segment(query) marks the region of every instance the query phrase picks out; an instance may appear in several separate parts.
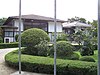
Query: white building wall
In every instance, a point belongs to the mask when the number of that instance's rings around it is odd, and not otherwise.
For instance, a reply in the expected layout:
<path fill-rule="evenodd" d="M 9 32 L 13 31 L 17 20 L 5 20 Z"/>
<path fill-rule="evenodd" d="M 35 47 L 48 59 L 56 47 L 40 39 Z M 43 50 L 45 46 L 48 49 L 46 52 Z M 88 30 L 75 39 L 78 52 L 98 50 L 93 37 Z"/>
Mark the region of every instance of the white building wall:
<path fill-rule="evenodd" d="M 15 41 L 15 38 L 13 37 L 4 37 L 4 43 L 6 43 L 6 39 L 9 39 L 9 43 Z M 19 20 L 15 20 L 14 23 L 14 27 L 18 27 L 18 29 L 15 29 L 15 31 L 19 31 Z M 21 21 L 21 31 L 23 31 L 24 30 L 23 21 Z M 5 31 L 13 31 L 13 29 L 5 29 Z M 15 35 L 19 33 L 18 32 L 14 32 Z"/>
<path fill-rule="evenodd" d="M 54 22 L 49 22 L 48 25 L 48 32 L 54 32 L 54 28 L 55 26 Z M 57 32 L 62 32 L 62 23 L 61 22 L 57 22 L 56 26 Z"/>
<path fill-rule="evenodd" d="M 13 37 L 4 37 L 4 43 L 6 43 L 6 39 L 9 39 L 9 44 L 11 41 L 12 43 L 14 39 L 13 38 Z"/>
<path fill-rule="evenodd" d="M 14 22 L 14 26 L 17 27 L 18 27 L 17 31 L 19 31 L 19 24 L 19 20 L 15 20 Z M 21 31 L 23 31 L 24 30 L 23 21 L 21 21 Z"/>
<path fill-rule="evenodd" d="M 49 22 L 48 25 L 48 30 L 49 34 L 48 34 L 52 43 L 54 40 L 54 36 L 53 32 L 55 31 L 54 27 L 55 29 L 55 25 L 54 22 Z M 58 32 L 62 32 L 62 23 L 61 22 L 57 22 L 56 26 L 56 31 Z"/>

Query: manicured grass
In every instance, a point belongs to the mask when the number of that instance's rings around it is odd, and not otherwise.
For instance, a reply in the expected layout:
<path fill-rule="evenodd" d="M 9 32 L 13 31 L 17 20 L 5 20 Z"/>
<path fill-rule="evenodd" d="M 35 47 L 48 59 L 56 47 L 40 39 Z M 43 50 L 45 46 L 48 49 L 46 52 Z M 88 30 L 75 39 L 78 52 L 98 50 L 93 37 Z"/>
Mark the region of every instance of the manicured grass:
<path fill-rule="evenodd" d="M 76 60 L 71 60 L 61 59 L 57 59 L 57 75 L 68 75 L 66 74 L 71 75 L 96 75 L 97 73 L 97 63 L 95 62 L 96 63 L 92 62 L 88 62 Z M 53 67 L 54 59 L 52 58 L 47 57 L 35 56 L 22 54 L 21 56 L 22 66 L 22 70 L 38 72 L 43 73 L 53 74 Z M 7 64 L 13 67 L 17 67 L 18 69 L 18 56 L 17 52 L 18 53 L 17 51 L 12 51 L 14 52 L 9 53 L 5 56 L 5 60 Z"/>

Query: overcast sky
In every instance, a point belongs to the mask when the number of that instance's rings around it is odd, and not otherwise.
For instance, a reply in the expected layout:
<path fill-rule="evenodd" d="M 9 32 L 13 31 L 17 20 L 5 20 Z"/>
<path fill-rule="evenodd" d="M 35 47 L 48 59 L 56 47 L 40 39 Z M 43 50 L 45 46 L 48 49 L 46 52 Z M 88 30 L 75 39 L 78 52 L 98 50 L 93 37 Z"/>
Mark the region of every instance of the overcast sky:
<path fill-rule="evenodd" d="M 57 17 L 58 19 L 67 20 L 69 18 L 76 17 L 74 16 L 81 17 L 82 17 L 88 20 L 89 21 L 96 20 L 97 18 L 97 0 L 57 0 Z M 54 0 L 22 0 L 22 15 L 32 14 L 44 16 L 50 17 L 54 17 Z M 18 8 L 19 2 L 19 0 L 1 0 L 0 3 L 0 18 L 5 17 L 14 16 L 18 15 L 19 7 Z"/>

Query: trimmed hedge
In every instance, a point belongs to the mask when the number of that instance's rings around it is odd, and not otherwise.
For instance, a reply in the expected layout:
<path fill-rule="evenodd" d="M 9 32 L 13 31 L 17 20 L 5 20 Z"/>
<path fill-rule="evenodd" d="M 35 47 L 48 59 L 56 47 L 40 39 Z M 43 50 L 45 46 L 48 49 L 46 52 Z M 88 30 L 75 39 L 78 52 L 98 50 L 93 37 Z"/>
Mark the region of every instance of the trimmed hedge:
<path fill-rule="evenodd" d="M 66 41 L 58 41 L 56 44 L 57 49 L 56 47 L 57 51 L 57 57 L 61 57 L 70 56 L 72 53 L 73 55 L 73 48 L 71 44 Z M 50 50 L 49 54 L 50 56 L 54 55 L 54 45 L 53 45 Z"/>
<path fill-rule="evenodd" d="M 79 60 L 79 56 L 80 58 L 79 54 L 73 52 L 73 54 L 72 54 L 68 57 L 67 58 L 67 59 L 74 60 Z"/>
<path fill-rule="evenodd" d="M 82 61 L 86 61 L 91 62 L 95 62 L 95 61 L 92 57 L 88 56 L 84 56 L 79 59 Z"/>
<path fill-rule="evenodd" d="M 30 28 L 32 29 L 25 30 L 21 35 L 21 42 L 23 46 L 27 47 L 31 47 L 39 44 L 41 40 L 42 41 L 45 41 L 43 40 L 50 41 L 50 39 L 48 35 L 44 30 L 36 28 Z"/>
<path fill-rule="evenodd" d="M 26 47 L 25 52 L 28 54 L 35 55 L 39 55 L 38 52 L 39 52 L 37 48 L 35 46 L 40 44 L 42 42 L 40 41 L 45 41 L 49 42 L 50 40 L 49 36 L 48 35 L 44 30 L 36 28 L 30 28 L 32 29 L 25 30 L 21 35 L 21 40 L 22 46 L 25 46 Z"/>
<path fill-rule="evenodd" d="M 57 75 L 97 75 L 97 63 L 92 62 L 78 61 L 74 60 L 73 62 L 73 60 L 69 60 L 57 59 Z M 53 65 L 54 59 L 52 58 L 46 57 L 34 56 L 30 55 L 26 55 L 22 54 L 21 56 L 22 66 L 22 70 L 30 71 L 34 72 L 41 73 L 53 74 L 53 70 L 54 64 Z M 5 56 L 5 60 L 8 65 L 18 69 L 18 58 L 17 51 L 14 51 L 10 53 Z"/>
<path fill-rule="evenodd" d="M 18 47 L 18 42 L 14 43 L 0 43 L 0 49 L 5 48 L 13 48 Z"/>

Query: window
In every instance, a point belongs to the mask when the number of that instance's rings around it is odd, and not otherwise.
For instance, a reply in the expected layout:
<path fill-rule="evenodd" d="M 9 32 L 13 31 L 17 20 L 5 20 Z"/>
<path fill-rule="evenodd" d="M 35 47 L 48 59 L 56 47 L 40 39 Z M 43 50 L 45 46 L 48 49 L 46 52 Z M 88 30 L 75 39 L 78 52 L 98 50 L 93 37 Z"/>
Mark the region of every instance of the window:
<path fill-rule="evenodd" d="M 12 37 L 13 36 L 13 32 L 11 31 L 7 32 L 5 32 L 5 36 L 10 37 L 8 36 Z"/>

